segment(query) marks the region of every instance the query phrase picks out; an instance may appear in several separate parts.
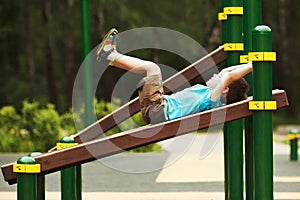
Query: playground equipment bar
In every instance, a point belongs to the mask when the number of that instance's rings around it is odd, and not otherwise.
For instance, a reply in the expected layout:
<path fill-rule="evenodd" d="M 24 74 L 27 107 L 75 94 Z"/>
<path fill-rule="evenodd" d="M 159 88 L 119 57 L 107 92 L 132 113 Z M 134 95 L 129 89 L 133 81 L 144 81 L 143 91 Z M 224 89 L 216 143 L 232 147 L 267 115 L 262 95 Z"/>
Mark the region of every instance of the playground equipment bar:
<path fill-rule="evenodd" d="M 223 46 L 205 56 L 194 63 L 188 66 L 178 73 L 164 81 L 164 89 L 165 95 L 176 89 L 185 83 L 194 79 L 203 73 L 214 67 L 217 63 L 218 65 L 227 59 L 227 52 L 224 51 L 224 47 Z M 135 98 L 117 110 L 94 123 L 82 131 L 76 134 L 74 138 L 77 143 L 83 143 L 94 139 L 105 132 L 109 130 L 115 126 L 128 118 L 132 115 L 138 112 L 140 109 L 138 98 Z M 99 132 L 100 127 L 102 131 Z"/>
<path fill-rule="evenodd" d="M 236 199 L 243 199 L 243 132 L 243 120 L 238 120 L 230 122 L 224 124 L 224 166 L 225 184 L 224 182 L 225 190 L 225 200 Z M 225 46 L 226 42 L 230 46 L 243 46 L 243 17 L 242 12 L 239 11 L 243 9 L 243 0 L 222 0 L 222 4 L 224 13 L 231 13 L 227 16 L 227 20 L 222 20 L 222 41 Z M 240 56 L 241 52 L 242 52 L 240 48 L 233 48 L 228 53 L 228 57 L 226 61 L 226 66 L 231 66 L 235 65 L 240 64 Z"/>
<path fill-rule="evenodd" d="M 150 125 L 124 132 L 108 137 L 84 143 L 76 146 L 53 152 L 44 154 L 35 158 L 36 163 L 41 165 L 41 174 L 47 174 L 73 166 L 85 163 L 119 153 L 125 150 L 128 150 L 152 143 L 178 136 L 197 130 L 201 129 L 250 116 L 254 113 L 248 107 L 249 101 L 253 99 L 250 97 L 246 100 L 242 101 L 222 107 L 188 116 L 175 120 L 155 125 Z M 13 172 L 13 164 L 9 164 L 1 166 L 4 179 L 10 184 L 15 184 L 17 180 L 17 174 Z M 277 101 L 277 107 L 280 108 L 288 105 L 286 94 L 283 90 L 274 90 L 272 96 L 274 101 Z M 226 111 L 226 117 L 223 116 Z"/>

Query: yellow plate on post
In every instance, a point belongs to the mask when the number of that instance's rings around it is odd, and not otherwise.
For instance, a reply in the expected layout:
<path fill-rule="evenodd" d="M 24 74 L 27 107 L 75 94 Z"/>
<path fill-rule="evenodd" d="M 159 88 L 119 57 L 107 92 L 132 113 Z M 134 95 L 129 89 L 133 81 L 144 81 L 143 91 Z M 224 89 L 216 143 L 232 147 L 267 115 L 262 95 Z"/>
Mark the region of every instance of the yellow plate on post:
<path fill-rule="evenodd" d="M 277 110 L 277 102 L 275 101 L 250 101 L 249 104 L 249 110 Z"/>
<path fill-rule="evenodd" d="M 243 7 L 224 7 L 224 8 L 223 10 L 225 14 L 232 15 L 243 15 Z"/>
<path fill-rule="evenodd" d="M 244 44 L 242 43 L 225 43 L 224 46 L 224 51 L 243 51 L 244 49 Z"/>
<path fill-rule="evenodd" d="M 67 148 L 78 145 L 78 143 L 56 143 L 56 147 L 58 151 L 59 150 Z"/>
<path fill-rule="evenodd" d="M 265 110 L 277 110 L 277 102 L 275 101 L 266 101 L 264 102 L 265 106 L 264 104 Z"/>
<path fill-rule="evenodd" d="M 276 61 L 276 52 L 250 52 L 248 53 L 249 61 Z"/>
<path fill-rule="evenodd" d="M 226 15 L 223 11 L 222 13 L 218 13 L 218 19 L 219 21 L 223 20 L 227 20 L 228 19 L 227 14 Z"/>
<path fill-rule="evenodd" d="M 264 102 L 262 101 L 250 101 L 249 104 L 249 110 L 264 110 Z"/>
<path fill-rule="evenodd" d="M 14 164 L 13 167 L 13 172 L 18 173 L 39 173 L 41 172 L 41 168 L 40 164 Z"/>
<path fill-rule="evenodd" d="M 240 63 L 248 63 L 249 62 L 249 58 L 248 55 L 241 55 L 240 58 Z"/>

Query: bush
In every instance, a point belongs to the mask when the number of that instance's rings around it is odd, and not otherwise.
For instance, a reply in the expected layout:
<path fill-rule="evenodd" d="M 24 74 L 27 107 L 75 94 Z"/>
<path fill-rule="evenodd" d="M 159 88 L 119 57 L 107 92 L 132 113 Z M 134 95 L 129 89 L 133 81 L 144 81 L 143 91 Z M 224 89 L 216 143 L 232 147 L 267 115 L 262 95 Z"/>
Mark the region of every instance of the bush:
<path fill-rule="evenodd" d="M 37 102 L 31 103 L 24 101 L 22 109 L 20 114 L 17 113 L 13 106 L 6 106 L 0 109 L 0 134 L 1 136 L 0 151 L 5 152 L 17 152 L 46 151 L 51 147 L 57 142 L 60 131 L 60 118 L 58 114 L 55 110 L 55 108 L 52 104 L 48 104 L 46 108 L 42 108 Z"/>
<path fill-rule="evenodd" d="M 16 152 L 25 150 L 25 152 L 27 148 L 32 148 L 33 146 L 27 131 L 21 129 L 21 116 L 17 114 L 15 109 L 11 106 L 4 106 L 0 111 L 0 138 L 1 136 L 0 145 L 0 151 L 5 152 Z M 24 143 L 25 141 L 25 145 L 23 145 Z"/>
<path fill-rule="evenodd" d="M 29 152 L 38 151 L 43 152 L 47 151 L 56 144 L 62 136 L 71 135 L 75 134 L 77 131 L 74 122 L 74 113 L 69 111 L 61 115 L 56 111 L 54 105 L 49 104 L 42 106 L 37 102 L 32 102 L 24 101 L 20 112 L 18 113 L 13 106 L 5 106 L 0 109 L 0 152 Z M 139 112 L 130 119 L 125 121 L 119 125 L 105 133 L 107 135 L 111 135 L 123 131 L 128 130 L 145 125 Z M 95 100 L 94 102 L 96 115 L 98 120 L 112 112 L 112 107 L 117 105 L 120 101 L 114 100 L 113 103 Z M 156 144 L 149 145 L 132 150 L 131 152 L 147 152 L 160 150 L 160 146 Z M 81 120 L 84 113 L 82 111 L 76 114 Z"/>
<path fill-rule="evenodd" d="M 22 111 L 23 126 L 29 133 L 31 141 L 35 144 L 35 149 L 32 151 L 46 151 L 52 147 L 58 141 L 60 134 L 61 129 L 60 126 L 60 117 L 55 108 L 53 104 L 47 104 L 45 108 L 42 108 L 37 102 L 31 103 L 24 101 Z"/>

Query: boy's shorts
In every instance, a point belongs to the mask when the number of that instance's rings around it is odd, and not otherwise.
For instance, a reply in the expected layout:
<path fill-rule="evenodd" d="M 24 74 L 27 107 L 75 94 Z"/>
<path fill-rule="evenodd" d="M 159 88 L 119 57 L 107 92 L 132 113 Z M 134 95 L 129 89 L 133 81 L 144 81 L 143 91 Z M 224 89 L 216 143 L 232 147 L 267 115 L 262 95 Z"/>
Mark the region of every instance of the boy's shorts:
<path fill-rule="evenodd" d="M 145 122 L 149 124 L 154 124 L 158 123 L 165 122 L 164 107 L 163 102 L 163 91 L 162 78 L 160 74 L 156 75 L 155 75 L 144 77 L 138 84 L 138 89 L 140 105 L 142 116 Z"/>

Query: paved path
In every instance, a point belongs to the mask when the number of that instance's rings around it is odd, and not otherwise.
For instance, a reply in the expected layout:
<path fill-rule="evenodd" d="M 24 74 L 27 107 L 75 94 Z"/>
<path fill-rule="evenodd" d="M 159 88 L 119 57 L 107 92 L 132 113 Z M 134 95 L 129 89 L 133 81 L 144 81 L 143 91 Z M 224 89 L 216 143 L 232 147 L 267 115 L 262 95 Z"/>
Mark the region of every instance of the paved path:
<path fill-rule="evenodd" d="M 169 200 L 185 199 L 183 200 L 204 199 L 224 199 L 223 168 L 223 146 L 222 133 L 218 134 L 198 135 L 191 134 L 174 139 L 162 142 L 161 144 L 166 151 L 164 152 L 152 154 L 131 154 L 125 153 L 83 165 L 83 199 L 93 200 L 94 199 L 151 200 Z M 289 162 L 289 147 L 286 145 L 274 143 L 274 193 L 275 199 L 300 199 L 300 162 Z M 46 187 L 48 200 L 60 199 L 59 176 L 59 172 L 46 176 Z M 0 200 L 16 199 L 16 186 L 9 186 L 2 180 L 0 180 Z M 0 160 L 1 164 L 14 161 L 20 156 L 14 154 L 12 155 L 1 155 Z"/>

